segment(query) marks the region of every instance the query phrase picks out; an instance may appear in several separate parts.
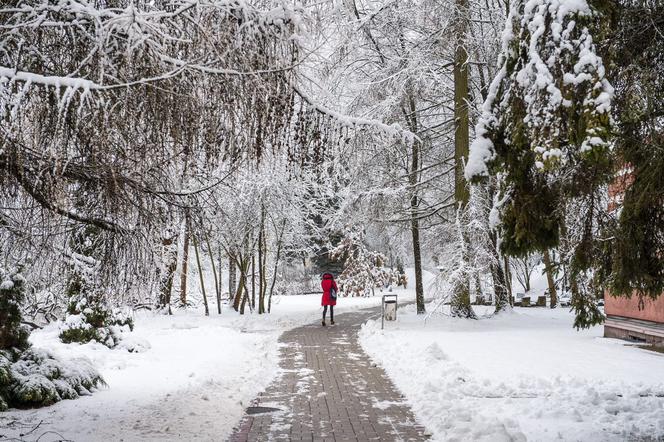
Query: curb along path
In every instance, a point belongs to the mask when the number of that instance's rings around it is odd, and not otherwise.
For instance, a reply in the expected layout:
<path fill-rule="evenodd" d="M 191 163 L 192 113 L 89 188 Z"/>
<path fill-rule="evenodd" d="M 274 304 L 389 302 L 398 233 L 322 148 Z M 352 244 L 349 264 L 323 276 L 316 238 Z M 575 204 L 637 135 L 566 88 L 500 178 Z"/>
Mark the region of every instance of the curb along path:
<path fill-rule="evenodd" d="M 417 424 L 411 410 L 382 369 L 374 365 L 358 343 L 358 332 L 362 323 L 377 313 L 376 309 L 360 312 L 339 314 L 336 318 L 336 325 L 324 327 L 319 322 L 285 332 L 280 339 L 280 366 L 282 373 L 257 399 L 247 412 L 230 440 L 234 442 L 257 441 L 365 441 L 370 440 L 393 441 L 422 441 L 427 439 L 423 427 Z"/>

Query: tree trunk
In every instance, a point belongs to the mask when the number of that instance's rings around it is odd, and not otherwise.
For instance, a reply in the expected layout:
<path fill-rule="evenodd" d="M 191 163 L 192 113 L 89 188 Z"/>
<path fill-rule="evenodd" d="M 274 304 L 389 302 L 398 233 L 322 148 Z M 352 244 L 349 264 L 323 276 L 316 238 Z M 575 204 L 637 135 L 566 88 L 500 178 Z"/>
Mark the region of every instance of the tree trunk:
<path fill-rule="evenodd" d="M 171 236 L 162 238 L 162 264 L 164 267 L 160 273 L 159 278 L 160 283 L 159 306 L 160 308 L 164 308 L 168 307 L 168 315 L 172 314 L 171 305 L 171 297 L 173 282 L 177 266 L 177 234 Z"/>
<path fill-rule="evenodd" d="M 242 254 L 236 253 L 235 258 L 235 264 L 240 272 L 239 279 L 233 302 L 233 307 L 237 313 L 240 309 L 242 305 L 242 309 L 241 313 L 244 313 L 244 301 L 246 300 L 249 289 L 247 285 L 247 273 L 249 269 L 249 258 Z"/>
<path fill-rule="evenodd" d="M 464 170 L 469 150 L 469 129 L 468 100 L 469 96 L 468 81 L 468 56 L 465 46 L 465 40 L 468 28 L 467 13 L 467 0 L 456 0 L 457 11 L 456 24 L 456 39 L 455 58 L 453 71 L 454 79 L 455 153 L 455 200 L 458 210 L 464 211 L 469 199 L 469 191 L 464 176 Z M 470 303 L 470 281 L 465 281 L 458 284 L 453 290 L 451 303 L 452 315 L 460 317 L 477 318 Z M 461 246 L 467 251 L 468 238 L 462 232 L 460 240 L 466 243 Z M 461 258 L 467 263 L 468 257 Z"/>
<path fill-rule="evenodd" d="M 244 271 L 242 271 L 240 276 L 244 287 L 244 293 L 241 300 L 240 310 L 239 311 L 242 316 L 245 312 L 245 307 L 247 303 L 248 297 L 249 299 L 248 282 L 248 277 L 247 273 L 248 267 L 248 260 L 247 262 L 247 266 L 246 266 Z"/>
<path fill-rule="evenodd" d="M 286 221 L 284 221 L 278 236 L 276 254 L 271 285 L 269 294 L 268 299 L 268 303 L 267 312 L 270 313 L 271 311 L 271 301 L 277 279 L 278 269 L 280 258 L 282 246 L 282 242 L 284 231 L 285 231 Z"/>
<path fill-rule="evenodd" d="M 183 251 L 181 265 L 180 290 L 180 302 L 183 307 L 187 307 L 187 275 L 188 269 L 189 249 L 189 245 L 191 230 L 191 225 L 189 213 L 187 212 L 185 215 L 185 227 L 183 243 Z"/>
<path fill-rule="evenodd" d="M 470 279 L 468 275 L 455 281 L 452 288 L 452 297 L 450 303 L 451 316 L 470 319 L 478 319 L 472 307 L 470 299 Z M 468 266 L 469 264 L 468 247 L 469 241 L 464 231 L 461 229 L 461 240 L 460 238 L 462 249 L 462 266 Z"/>
<path fill-rule="evenodd" d="M 255 279 L 256 273 L 256 263 L 255 265 L 256 257 L 252 250 L 251 261 L 251 305 L 252 309 L 255 308 L 256 302 L 256 283 Z"/>
<path fill-rule="evenodd" d="M 265 313 L 265 298 L 266 290 L 265 267 L 266 253 L 267 255 L 266 246 L 265 223 L 265 209 L 262 207 L 261 218 L 261 223 L 259 233 L 258 248 L 259 286 L 258 313 L 261 314 Z"/>
<path fill-rule="evenodd" d="M 507 289 L 509 296 L 509 304 L 513 307 L 514 300 L 512 290 L 512 282 L 511 267 L 509 261 L 509 257 L 506 255 L 504 255 L 503 258 L 504 265 L 505 279 L 507 285 Z"/>
<path fill-rule="evenodd" d="M 223 259 L 222 248 L 220 245 L 218 253 L 218 266 L 219 272 L 218 289 L 220 296 L 220 298 L 223 293 L 223 279 L 222 275 L 223 275 L 222 271 L 223 267 Z M 221 299 L 219 299 L 218 303 L 221 303 Z"/>
<path fill-rule="evenodd" d="M 465 207 L 469 199 L 469 191 L 464 176 L 464 169 L 467 161 L 469 149 L 469 118 L 468 101 L 469 97 L 468 80 L 468 56 L 465 46 L 465 39 L 468 27 L 467 16 L 467 0 L 455 0 L 458 12 L 456 27 L 456 39 L 455 58 L 453 71 L 454 79 L 454 106 L 455 128 L 454 136 L 455 142 L 455 200 L 460 207 Z"/>
<path fill-rule="evenodd" d="M 221 295 L 219 279 L 217 273 L 214 257 L 211 247 L 210 242 L 208 237 L 206 235 L 206 242 L 208 253 L 210 257 L 210 261 L 212 268 L 214 277 L 216 298 L 218 310 L 218 314 L 221 314 Z M 219 269 L 221 272 L 221 267 Z"/>
<path fill-rule="evenodd" d="M 411 193 L 410 205 L 411 227 L 411 233 L 413 245 L 413 252 L 415 271 L 415 279 L 417 314 L 423 314 L 426 312 L 424 299 L 422 267 L 419 216 L 419 207 L 418 188 L 420 173 L 421 151 L 421 143 L 418 139 L 412 141 L 411 152 L 411 169 L 409 172 L 409 182 Z M 409 113 L 405 112 L 406 118 L 409 123 L 410 130 L 414 133 L 418 132 L 417 109 L 415 101 L 412 91 L 408 96 Z"/>
<path fill-rule="evenodd" d="M 234 254 L 229 254 L 229 300 L 234 300 L 236 292 L 237 287 L 237 266 Z M 237 308 L 234 309 L 237 311 Z"/>
<path fill-rule="evenodd" d="M 503 268 L 500 263 L 500 258 L 497 247 L 497 239 L 495 234 L 491 234 L 491 252 L 494 258 L 494 261 L 491 265 L 491 270 L 494 287 L 495 301 L 495 314 L 506 309 L 511 306 L 510 299 L 510 293 L 508 289 L 508 281 Z"/>
<path fill-rule="evenodd" d="M 195 236 L 193 236 L 194 249 L 198 270 L 200 281 L 203 300 L 205 311 L 205 316 L 209 316 L 209 309 L 208 302 L 206 294 L 203 273 L 200 258 L 199 249 L 197 240 Z"/>
<path fill-rule="evenodd" d="M 240 268 L 240 277 L 236 291 L 234 291 L 233 300 L 233 307 L 235 311 L 239 311 L 240 305 L 243 297 L 243 293 L 246 289 L 245 284 L 244 272 Z M 235 263 L 232 264 L 235 266 Z"/>
<path fill-rule="evenodd" d="M 551 261 L 550 254 L 549 250 L 545 250 L 543 254 L 543 262 L 544 260 L 546 274 L 550 297 L 550 308 L 555 308 L 557 305 L 557 294 L 554 280 L 553 269 Z"/>
<path fill-rule="evenodd" d="M 250 264 L 250 258 L 245 247 L 245 253 L 241 254 L 236 254 L 236 262 L 239 272 L 239 277 L 238 288 L 234 297 L 234 309 L 242 314 L 244 314 L 245 305 L 250 295 L 248 281 L 248 275 Z"/>
<path fill-rule="evenodd" d="M 417 218 L 417 197 L 415 194 L 411 199 L 411 230 L 413 245 L 413 249 L 415 272 L 416 302 L 417 306 L 417 314 L 422 314 L 426 312 L 425 308 L 423 288 L 422 271 L 421 249 L 419 233 L 419 222 Z"/>

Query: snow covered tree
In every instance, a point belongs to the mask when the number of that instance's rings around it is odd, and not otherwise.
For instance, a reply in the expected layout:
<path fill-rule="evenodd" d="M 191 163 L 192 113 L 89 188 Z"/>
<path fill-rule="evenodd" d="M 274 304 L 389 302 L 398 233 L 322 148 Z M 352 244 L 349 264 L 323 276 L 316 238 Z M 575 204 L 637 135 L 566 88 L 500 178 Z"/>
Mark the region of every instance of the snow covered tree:
<path fill-rule="evenodd" d="M 501 245 L 504 254 L 520 256 L 558 246 L 563 231 L 571 235 L 570 252 L 562 258 L 569 260 L 573 294 L 578 327 L 588 327 L 603 319 L 592 298 L 598 288 L 589 283 L 597 250 L 594 246 L 601 207 L 601 193 L 611 174 L 610 112 L 613 89 L 606 77 L 604 65 L 597 52 L 593 37 L 605 32 L 606 22 L 594 1 L 536 0 L 513 2 L 504 34 L 499 73 L 492 82 L 476 131 L 465 173 L 467 178 L 476 181 L 495 174 L 499 181 L 499 202 Z M 588 210 L 570 213 L 570 201 L 578 201 L 577 206 Z M 570 234 L 572 228 L 582 229 Z"/>
<path fill-rule="evenodd" d="M 21 306 L 25 298 L 24 291 L 24 279 L 19 270 L 11 272 L 0 268 L 1 283 L 0 288 L 0 350 L 16 349 L 20 351 L 29 347 L 28 339 L 29 331 L 26 326 L 21 323 L 22 319 Z"/>
<path fill-rule="evenodd" d="M 179 228 L 187 213 L 208 213 L 216 198 L 215 190 L 231 178 L 228 171 L 265 158 L 268 152 L 277 152 L 292 164 L 320 161 L 326 150 L 354 128 L 367 124 L 367 120 L 344 120 L 300 94 L 296 69 L 301 52 L 296 34 L 303 29 L 302 10 L 281 4 L 214 1 L 192 2 L 181 0 L 165 2 L 116 0 L 109 2 L 11 2 L 0 7 L 0 23 L 12 32 L 0 33 L 0 168 L 1 198 L 17 210 L 0 216 L 3 241 L 24 246 L 42 262 L 54 258 L 62 267 L 72 253 L 69 234 L 91 226 L 98 229 L 100 286 L 123 285 L 139 296 L 154 292 L 161 307 L 169 307 L 178 260 L 178 244 L 185 240 Z M 44 227 L 38 230 L 24 228 L 35 223 Z M 35 246 L 34 235 L 42 240 Z"/>
<path fill-rule="evenodd" d="M 483 287 L 492 291 L 495 305 L 495 311 L 499 312 L 509 307 L 509 302 L 505 279 L 500 262 L 500 258 L 497 254 L 489 218 L 490 200 L 484 187 L 474 185 L 469 188 L 469 203 L 463 208 L 459 208 L 455 224 L 456 241 L 450 241 L 448 246 L 444 249 L 446 258 L 441 264 L 449 291 L 441 294 L 445 301 L 449 300 L 452 316 L 474 319 L 478 318 L 471 305 L 471 298 L 473 294 L 476 300 L 483 299 L 485 294 Z"/>
<path fill-rule="evenodd" d="M 417 297 L 417 308 L 420 313 L 425 311 L 422 277 L 422 270 L 426 260 L 426 251 L 423 247 L 430 224 L 443 222 L 446 208 L 452 208 L 450 175 L 453 171 L 449 164 L 449 127 L 451 123 L 449 80 L 450 75 L 449 64 L 453 51 L 439 39 L 439 33 L 450 32 L 446 2 L 410 0 L 401 2 L 344 2 L 343 6 L 321 11 L 321 16 L 330 24 L 319 31 L 330 48 L 330 62 L 320 68 L 325 84 L 335 95 L 343 97 L 341 103 L 346 112 L 374 118 L 406 128 L 411 134 L 407 140 L 372 139 L 367 144 L 370 149 L 356 150 L 350 160 L 357 188 L 352 197 L 355 202 L 366 205 L 367 221 L 381 219 L 384 225 L 396 225 L 410 237 L 410 260 L 415 269 L 414 285 Z"/>
<path fill-rule="evenodd" d="M 124 314 L 118 309 L 110 306 L 102 293 L 95 293 L 85 292 L 71 295 L 67 310 L 67 314 L 61 327 L 59 336 L 62 342 L 69 343 L 73 342 L 84 343 L 95 341 L 112 348 L 116 347 L 122 339 L 123 333 L 127 333 L 133 330 L 133 320 L 128 315 Z"/>
<path fill-rule="evenodd" d="M 536 254 L 526 254 L 528 255 L 516 257 L 512 260 L 517 280 L 525 292 L 529 292 L 531 288 L 530 283 L 533 271 L 540 262 L 540 257 Z"/>
<path fill-rule="evenodd" d="M 385 264 L 385 257 L 381 252 L 369 250 L 364 242 L 362 233 L 350 231 L 344 237 L 337 247 L 330 251 L 331 259 L 343 262 L 343 271 L 336 278 L 340 292 L 345 296 L 365 296 L 374 295 L 376 288 L 382 289 L 393 285 L 398 286 L 404 281 L 405 275 L 394 269 L 386 269 Z"/>

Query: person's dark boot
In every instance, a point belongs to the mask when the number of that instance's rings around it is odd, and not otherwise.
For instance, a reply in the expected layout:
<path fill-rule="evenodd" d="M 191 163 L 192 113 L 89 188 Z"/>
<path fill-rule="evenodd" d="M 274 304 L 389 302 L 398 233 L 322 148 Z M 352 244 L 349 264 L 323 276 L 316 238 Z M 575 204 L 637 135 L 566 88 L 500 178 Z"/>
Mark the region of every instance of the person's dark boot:
<path fill-rule="evenodd" d="M 334 325 L 335 324 L 334 320 L 331 320 L 331 325 Z"/>
<path fill-rule="evenodd" d="M 325 320 L 322 321 L 322 326 L 326 326 Z"/>

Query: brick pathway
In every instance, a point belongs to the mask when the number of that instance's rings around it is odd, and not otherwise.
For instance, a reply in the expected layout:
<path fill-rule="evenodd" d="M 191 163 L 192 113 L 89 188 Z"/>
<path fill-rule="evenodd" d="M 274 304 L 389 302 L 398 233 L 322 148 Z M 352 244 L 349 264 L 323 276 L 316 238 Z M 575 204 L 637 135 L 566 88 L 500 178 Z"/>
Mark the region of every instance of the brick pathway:
<path fill-rule="evenodd" d="M 288 331 L 282 335 L 280 365 L 283 372 L 254 403 L 254 407 L 268 407 L 272 410 L 250 408 L 231 438 L 231 442 L 258 441 L 366 441 L 370 440 L 393 441 L 421 441 L 427 439 L 423 428 L 417 424 L 411 411 L 382 369 L 374 365 L 359 345 L 357 333 L 362 323 L 375 314 L 375 310 L 337 315 L 335 326 L 322 327 L 320 322 Z"/>

